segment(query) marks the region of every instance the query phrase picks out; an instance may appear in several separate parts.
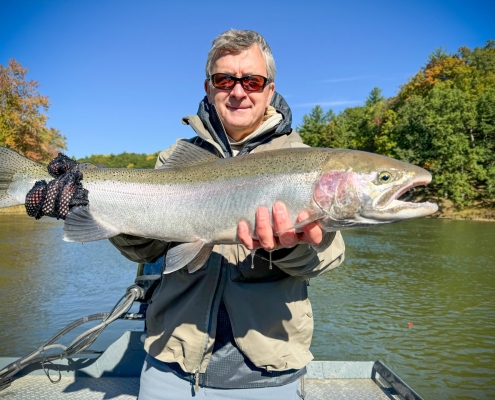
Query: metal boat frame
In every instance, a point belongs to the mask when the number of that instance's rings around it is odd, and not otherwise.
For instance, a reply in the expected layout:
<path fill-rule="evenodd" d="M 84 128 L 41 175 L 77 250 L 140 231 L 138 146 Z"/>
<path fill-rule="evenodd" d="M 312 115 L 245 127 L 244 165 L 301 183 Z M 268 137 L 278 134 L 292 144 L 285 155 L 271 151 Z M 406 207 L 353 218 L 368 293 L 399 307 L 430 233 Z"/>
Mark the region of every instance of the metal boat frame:
<path fill-rule="evenodd" d="M 144 331 L 127 331 L 100 355 L 72 358 L 30 365 L 14 376 L 11 385 L 0 392 L 0 399 L 24 400 L 91 399 L 117 399 L 121 400 L 136 399 L 139 391 L 139 378 L 146 353 L 143 347 Z M 403 381 L 381 362 L 325 361 L 313 361 L 308 366 L 302 389 L 305 400 L 360 399 L 393 399 L 422 400 L 420 396 L 408 386 Z M 17 360 L 16 358 L 0 358 L 0 369 Z"/>

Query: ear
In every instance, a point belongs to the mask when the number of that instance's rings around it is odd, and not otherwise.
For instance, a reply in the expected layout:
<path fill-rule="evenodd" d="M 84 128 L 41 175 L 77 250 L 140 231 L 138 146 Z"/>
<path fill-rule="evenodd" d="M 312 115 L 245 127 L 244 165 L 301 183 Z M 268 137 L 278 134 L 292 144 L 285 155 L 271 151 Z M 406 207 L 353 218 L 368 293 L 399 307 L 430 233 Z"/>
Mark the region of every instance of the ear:
<path fill-rule="evenodd" d="M 268 107 L 269 106 L 275 90 L 275 86 L 274 82 L 270 82 L 272 83 L 269 83 L 268 88 L 269 94 L 267 100 L 266 107 Z"/>
<path fill-rule="evenodd" d="M 204 84 L 204 88 L 209 101 L 212 102 L 212 100 L 210 96 L 211 86 L 208 79 L 205 79 Z"/>

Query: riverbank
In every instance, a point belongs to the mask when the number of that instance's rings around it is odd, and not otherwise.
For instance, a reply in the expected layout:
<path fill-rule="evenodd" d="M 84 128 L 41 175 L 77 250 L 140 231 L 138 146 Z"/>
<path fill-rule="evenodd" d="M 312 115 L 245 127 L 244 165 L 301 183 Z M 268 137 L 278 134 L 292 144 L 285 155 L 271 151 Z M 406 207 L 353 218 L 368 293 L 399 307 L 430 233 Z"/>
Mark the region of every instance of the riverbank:
<path fill-rule="evenodd" d="M 17 214 L 26 213 L 26 210 L 24 205 L 18 205 L 20 206 L 16 206 L 5 208 L 1 208 L 0 210 L 0 214 Z"/>
<path fill-rule="evenodd" d="M 447 219 L 462 220 L 485 221 L 495 221 L 495 208 L 484 208 L 478 207 L 466 208 L 462 210 L 457 210 L 447 201 L 441 201 L 439 204 L 439 211 L 431 216 L 432 218 Z M 24 214 L 26 213 L 24 205 L 23 205 L 6 208 L 0 210 L 0 214 L 4 213 L 13 214 Z"/>
<path fill-rule="evenodd" d="M 439 205 L 439 211 L 431 216 L 434 218 L 450 219 L 459 220 L 487 221 L 495 221 L 495 208 L 489 208 L 481 206 L 480 205 L 471 207 L 467 207 L 461 210 L 457 210 L 450 201 L 443 199 L 438 199 L 434 201 Z"/>

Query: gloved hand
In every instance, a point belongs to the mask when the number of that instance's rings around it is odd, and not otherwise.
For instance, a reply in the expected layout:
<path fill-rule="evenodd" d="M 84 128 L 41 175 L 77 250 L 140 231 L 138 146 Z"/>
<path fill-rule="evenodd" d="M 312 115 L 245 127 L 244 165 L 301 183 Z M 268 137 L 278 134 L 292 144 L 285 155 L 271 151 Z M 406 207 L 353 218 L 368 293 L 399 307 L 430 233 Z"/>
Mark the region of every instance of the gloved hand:
<path fill-rule="evenodd" d="M 25 206 L 28 215 L 39 219 L 44 216 L 54 217 L 58 219 L 65 219 L 71 208 L 75 206 L 86 206 L 89 204 L 88 197 L 88 191 L 82 187 L 80 182 L 83 178 L 83 174 L 80 170 L 77 162 L 60 153 L 59 155 L 50 162 L 47 168 L 50 175 L 55 178 L 48 183 L 44 180 L 36 182 L 32 189 L 26 194 Z"/>

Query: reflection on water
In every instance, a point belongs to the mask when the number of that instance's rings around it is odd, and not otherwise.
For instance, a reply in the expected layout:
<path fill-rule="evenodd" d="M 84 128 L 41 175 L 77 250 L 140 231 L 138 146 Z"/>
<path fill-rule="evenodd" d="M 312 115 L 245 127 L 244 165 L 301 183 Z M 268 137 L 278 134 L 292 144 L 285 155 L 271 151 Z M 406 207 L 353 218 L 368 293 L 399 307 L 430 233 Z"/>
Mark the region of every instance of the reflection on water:
<path fill-rule="evenodd" d="M 382 360 L 426 399 L 495 398 L 495 223 L 423 219 L 369 229 L 344 232 L 347 248 L 347 257 L 343 266 L 311 281 L 310 291 L 315 317 L 315 331 L 312 348 L 315 358 L 321 360 Z M 137 265 L 128 261 L 106 241 L 85 244 L 67 243 L 61 240 L 62 223 L 45 218 L 39 221 L 20 215 L 0 215 L 0 356 L 22 355 L 32 350 L 71 321 L 89 314 L 109 311 L 134 280 Z M 108 328 L 92 348 L 103 348 L 127 329 L 141 329 L 143 323 L 132 321 L 119 321 Z"/>

